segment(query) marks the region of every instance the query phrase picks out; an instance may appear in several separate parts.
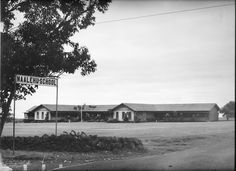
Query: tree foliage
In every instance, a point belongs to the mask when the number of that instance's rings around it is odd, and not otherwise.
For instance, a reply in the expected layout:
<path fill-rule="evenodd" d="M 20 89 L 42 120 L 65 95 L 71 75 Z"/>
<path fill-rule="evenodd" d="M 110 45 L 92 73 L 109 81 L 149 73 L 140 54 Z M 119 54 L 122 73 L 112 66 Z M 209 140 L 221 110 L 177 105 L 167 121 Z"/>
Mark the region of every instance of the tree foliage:
<path fill-rule="evenodd" d="M 221 108 L 221 112 L 225 114 L 226 115 L 230 116 L 231 117 L 235 117 L 235 102 L 233 101 L 231 101 L 226 104 Z"/>
<path fill-rule="evenodd" d="M 78 42 L 73 42 L 70 38 L 81 30 L 95 24 L 95 17 L 94 15 L 96 11 L 104 13 L 107 10 L 111 0 L 1 0 L 1 10 L 2 20 L 4 23 L 4 32 L 1 37 L 2 54 L 1 99 L 3 110 L 1 121 L 0 136 L 2 131 L 9 108 L 14 95 L 14 80 L 15 74 L 42 76 L 55 76 L 64 73 L 74 73 L 78 68 L 81 72 L 81 75 L 85 76 L 95 71 L 96 69 L 96 64 L 94 60 L 92 60 L 88 50 L 86 47 L 80 46 Z M 24 85 L 16 85 L 16 99 L 23 99 L 26 95 L 34 93 L 38 86 Z M 22 20 L 16 28 L 15 25 L 17 16 L 21 15 L 23 16 Z M 66 53 L 64 49 L 65 45 L 70 46 L 73 50 Z"/>

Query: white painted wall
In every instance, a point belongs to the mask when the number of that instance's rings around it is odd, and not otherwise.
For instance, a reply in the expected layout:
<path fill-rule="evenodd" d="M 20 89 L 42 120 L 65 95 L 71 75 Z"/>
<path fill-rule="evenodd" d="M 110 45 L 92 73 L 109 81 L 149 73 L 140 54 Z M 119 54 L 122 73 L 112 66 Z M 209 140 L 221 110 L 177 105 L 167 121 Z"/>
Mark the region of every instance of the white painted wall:
<path fill-rule="evenodd" d="M 48 120 L 51 120 L 51 116 L 50 111 L 49 111 L 45 108 L 41 108 L 37 110 L 34 112 L 34 119 L 37 120 L 45 120 L 45 118 L 48 111 L 49 116 Z M 38 119 L 37 117 L 37 112 L 39 117 Z"/>
<path fill-rule="evenodd" d="M 125 112 L 131 112 L 131 119 L 128 121 L 134 121 L 134 112 L 128 108 L 124 106 L 122 106 L 118 108 L 113 111 L 113 118 L 116 119 L 116 112 L 118 112 L 118 119 L 119 121 L 123 121 L 122 117 L 122 113 Z"/>

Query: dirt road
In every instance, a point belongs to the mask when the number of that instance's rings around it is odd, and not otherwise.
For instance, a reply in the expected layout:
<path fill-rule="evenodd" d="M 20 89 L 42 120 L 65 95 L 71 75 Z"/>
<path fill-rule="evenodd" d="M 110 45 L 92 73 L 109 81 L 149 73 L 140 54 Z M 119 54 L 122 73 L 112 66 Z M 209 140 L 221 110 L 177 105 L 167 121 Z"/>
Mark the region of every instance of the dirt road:
<path fill-rule="evenodd" d="M 232 132 L 226 135 L 219 134 L 214 135 L 197 140 L 194 140 L 190 147 L 182 150 L 163 154 L 158 153 L 141 157 L 131 159 L 110 161 L 102 161 L 90 163 L 72 167 L 65 168 L 62 170 L 234 170 L 235 166 L 234 161 L 235 156 L 234 151 L 234 133 Z"/>

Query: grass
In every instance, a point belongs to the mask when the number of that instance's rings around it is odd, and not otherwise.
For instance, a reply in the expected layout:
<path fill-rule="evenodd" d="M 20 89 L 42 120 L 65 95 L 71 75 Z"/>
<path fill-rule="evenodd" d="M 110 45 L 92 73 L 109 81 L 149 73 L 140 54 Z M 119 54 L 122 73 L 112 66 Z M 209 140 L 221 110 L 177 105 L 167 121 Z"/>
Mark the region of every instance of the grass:
<path fill-rule="evenodd" d="M 198 141 L 207 141 L 210 136 L 214 136 L 216 134 L 226 134 L 229 132 L 234 132 L 234 121 L 220 121 L 218 122 L 174 122 L 168 123 L 164 122 L 160 123 L 95 123 L 88 122 L 80 123 L 58 123 L 58 132 L 59 134 L 65 131 L 75 130 L 76 131 L 83 131 L 88 134 L 92 135 L 107 136 L 132 137 L 136 137 L 142 140 L 144 145 L 149 151 L 145 153 L 128 152 L 114 153 L 109 152 L 89 153 L 67 153 L 59 152 L 61 153 L 53 152 L 49 153 L 17 151 L 15 156 L 13 156 L 11 150 L 6 150 L 2 151 L 4 162 L 9 166 L 13 168 L 17 168 L 22 170 L 22 165 L 30 162 L 28 170 L 39 170 L 41 167 L 43 155 L 45 159 L 44 161 L 47 165 L 47 169 L 57 168 L 61 163 L 64 166 L 79 164 L 101 160 L 111 160 L 128 158 L 146 155 L 150 155 L 163 154 L 183 150 L 187 148 L 192 148 L 192 144 Z M 46 133 L 53 134 L 55 130 L 55 123 L 16 123 L 16 136 L 27 136 L 42 135 Z M 8 136 L 12 136 L 12 123 L 7 123 L 2 134 Z M 17 158 L 13 158 L 17 156 Z"/>
<path fill-rule="evenodd" d="M 159 137 L 170 137 L 194 135 L 206 134 L 219 133 L 223 133 L 229 131 L 234 125 L 234 121 L 220 121 L 216 122 L 175 122 L 167 123 L 169 122 L 147 123 L 117 123 L 87 122 L 79 123 L 81 122 L 69 123 L 58 123 L 58 134 L 60 134 L 64 131 L 68 131 L 75 130 L 77 133 L 82 131 L 86 133 L 86 134 L 102 136 L 107 136 L 130 137 L 136 137 L 142 139 L 158 138 Z M 55 134 L 55 123 L 16 123 L 16 136 L 33 136 L 37 135 L 39 136 L 45 134 Z M 4 128 L 3 132 L 3 136 L 12 136 L 12 123 L 7 123 Z"/>
<path fill-rule="evenodd" d="M 47 169 L 51 170 L 59 167 L 59 164 L 62 164 L 63 166 L 67 166 L 86 163 L 91 162 L 105 160 L 115 160 L 127 158 L 129 157 L 143 155 L 143 152 L 124 152 L 126 151 L 114 153 L 106 151 L 95 153 L 91 152 L 87 153 L 65 152 L 44 152 L 46 153 L 41 152 L 31 151 L 32 152 L 26 151 L 16 151 L 15 155 L 12 155 L 12 151 L 8 150 L 1 150 L 1 152 L 3 156 L 3 162 L 15 170 L 22 170 L 23 164 L 27 164 L 28 166 L 28 170 L 40 170 L 42 163 L 46 164 Z"/>

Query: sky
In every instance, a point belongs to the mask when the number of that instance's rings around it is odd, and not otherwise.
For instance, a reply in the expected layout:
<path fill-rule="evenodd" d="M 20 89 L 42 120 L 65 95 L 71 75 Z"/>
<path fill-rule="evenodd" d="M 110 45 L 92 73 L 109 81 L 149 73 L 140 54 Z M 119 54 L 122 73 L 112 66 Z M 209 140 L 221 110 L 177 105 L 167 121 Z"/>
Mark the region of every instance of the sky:
<path fill-rule="evenodd" d="M 140 1 L 142 0 L 130 1 L 114 0 L 109 7 L 107 12 L 103 14 L 96 14 L 96 24 L 80 32 L 71 38 L 82 46 L 86 46 L 89 50 L 91 56 L 96 62 L 98 66 L 96 72 L 84 77 L 78 71 L 73 74 L 64 74 L 59 78 L 58 104 L 80 105 L 85 103 L 90 105 L 109 104 L 132 103 L 149 103 L 153 104 L 176 103 L 216 103 L 221 107 L 230 101 L 235 99 L 235 9 L 235 5 L 226 6 L 161 15 L 163 13 L 176 11 L 235 3 L 234 1 L 205 1 L 185 0 L 167 1 L 155 0 Z M 43 104 L 56 104 L 56 88 L 52 87 L 39 87 L 36 93 L 31 96 L 27 96 L 25 100 L 16 101 L 16 118 L 23 118 L 25 111 L 33 106 Z M 136 16 L 137 19 L 114 21 L 120 19 L 131 18 Z M 148 17 L 139 18 L 139 16 L 146 16 L 151 15 Z"/>

